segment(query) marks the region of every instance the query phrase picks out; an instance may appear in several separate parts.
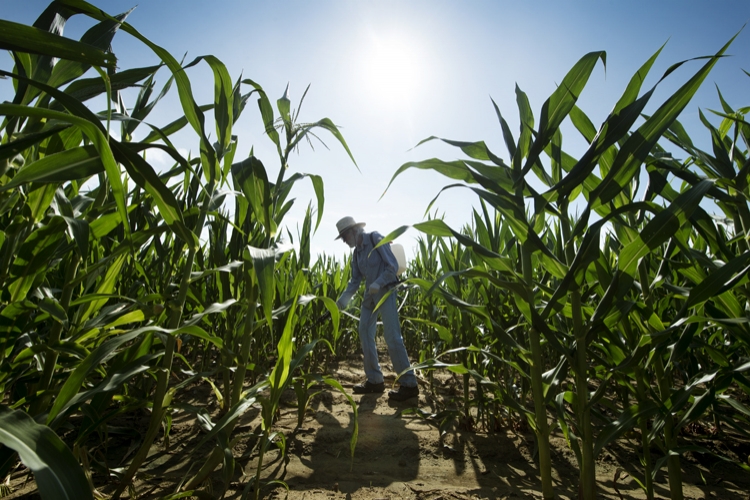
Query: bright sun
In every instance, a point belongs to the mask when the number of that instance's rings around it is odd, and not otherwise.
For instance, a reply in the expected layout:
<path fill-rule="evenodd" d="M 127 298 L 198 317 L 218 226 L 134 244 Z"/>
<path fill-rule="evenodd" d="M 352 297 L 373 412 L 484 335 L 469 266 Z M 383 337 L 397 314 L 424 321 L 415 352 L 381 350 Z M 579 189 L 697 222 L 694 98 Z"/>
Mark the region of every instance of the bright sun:
<path fill-rule="evenodd" d="M 426 66 L 417 44 L 404 35 L 380 35 L 371 37 L 369 45 L 362 55 L 361 62 L 361 72 L 368 99 L 373 105 L 389 108 L 406 106 L 417 96 L 420 88 L 424 86 L 424 74 Z"/>

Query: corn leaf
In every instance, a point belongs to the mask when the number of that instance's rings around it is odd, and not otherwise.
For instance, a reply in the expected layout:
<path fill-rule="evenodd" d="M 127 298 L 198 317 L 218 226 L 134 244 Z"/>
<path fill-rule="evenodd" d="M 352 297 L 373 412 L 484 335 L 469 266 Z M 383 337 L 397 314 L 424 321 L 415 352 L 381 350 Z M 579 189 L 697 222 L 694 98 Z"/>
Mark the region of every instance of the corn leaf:
<path fill-rule="evenodd" d="M 110 68 L 114 68 L 116 64 L 116 58 L 114 54 L 105 52 L 86 43 L 74 41 L 38 28 L 0 19 L 0 49 L 23 52 L 68 60 L 95 66 L 104 66 Z"/>
<path fill-rule="evenodd" d="M 69 449 L 49 427 L 37 423 L 27 414 L 20 410 L 12 410 L 0 404 L 0 442 L 18 453 L 22 462 L 34 472 L 34 477 L 40 494 L 43 499 L 78 500 L 94 499 L 87 480 L 78 462 Z"/>

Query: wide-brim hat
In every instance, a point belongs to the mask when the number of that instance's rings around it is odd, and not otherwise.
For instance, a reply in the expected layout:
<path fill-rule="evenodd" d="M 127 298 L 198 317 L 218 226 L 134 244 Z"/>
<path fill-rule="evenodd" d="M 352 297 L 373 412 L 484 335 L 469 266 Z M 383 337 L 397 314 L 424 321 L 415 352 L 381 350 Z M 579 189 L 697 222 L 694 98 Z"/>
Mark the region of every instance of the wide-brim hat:
<path fill-rule="evenodd" d="M 364 227 L 366 224 L 363 222 L 357 223 L 354 218 L 348 216 L 339 220 L 336 224 L 339 234 L 334 240 L 342 238 L 343 233 L 350 229 L 354 227 Z"/>

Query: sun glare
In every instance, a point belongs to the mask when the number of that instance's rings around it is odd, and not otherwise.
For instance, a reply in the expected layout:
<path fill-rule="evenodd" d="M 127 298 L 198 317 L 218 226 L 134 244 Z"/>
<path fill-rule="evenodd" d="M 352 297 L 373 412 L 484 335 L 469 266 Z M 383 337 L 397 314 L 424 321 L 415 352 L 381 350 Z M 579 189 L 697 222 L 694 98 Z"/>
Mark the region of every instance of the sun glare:
<path fill-rule="evenodd" d="M 426 64 L 417 44 L 407 36 L 399 35 L 381 35 L 373 36 L 367 49 L 363 51 L 361 62 L 361 73 L 364 87 L 371 105 L 388 108 L 405 106 L 418 95 L 419 90 L 423 85 Z"/>

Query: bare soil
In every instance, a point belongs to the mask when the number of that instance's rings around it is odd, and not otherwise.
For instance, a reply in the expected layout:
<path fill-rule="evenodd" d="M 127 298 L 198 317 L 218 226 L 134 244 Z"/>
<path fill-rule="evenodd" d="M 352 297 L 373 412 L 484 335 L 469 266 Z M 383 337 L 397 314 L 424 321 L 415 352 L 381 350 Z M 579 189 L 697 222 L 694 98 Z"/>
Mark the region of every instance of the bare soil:
<path fill-rule="evenodd" d="M 348 398 L 328 385 L 316 388 L 301 427 L 297 427 L 296 397 L 290 390 L 273 429 L 286 437 L 286 455 L 272 447 L 264 456 L 262 477 L 268 484 L 261 489 L 263 499 L 415 499 L 424 500 L 541 498 L 541 483 L 537 465 L 533 433 L 516 420 L 473 415 L 467 420 L 451 403 L 462 395 L 460 378 L 448 373 L 434 373 L 432 386 L 420 377 L 420 397 L 403 403 L 390 402 L 386 394 L 354 396 L 358 409 L 358 440 L 353 458 L 350 453 L 350 442 L 354 426 L 353 412 Z M 138 499 L 160 499 L 174 493 L 205 461 L 215 445 L 211 442 L 196 450 L 203 433 L 193 416 L 183 412 L 175 414 L 168 449 L 163 439 L 156 443 L 132 490 Z M 736 465 L 711 456 L 689 454 L 682 459 L 685 499 L 750 500 L 750 474 Z M 638 456 L 639 436 L 633 435 L 604 450 L 597 463 L 598 499 L 642 499 L 646 496 L 633 477 L 642 478 Z M 258 456 L 253 433 L 260 422 L 257 408 L 244 414 L 235 430 L 236 468 L 224 499 L 253 498 L 249 480 L 256 474 Z M 145 412 L 112 429 L 106 446 L 91 447 L 91 455 L 110 468 L 125 467 L 137 448 L 149 417 Z M 554 490 L 559 499 L 578 499 L 578 469 L 575 457 L 558 430 L 552 437 Z M 697 433 L 684 437 L 685 443 L 697 443 L 737 460 L 747 460 L 748 440 Z M 355 357 L 331 370 L 331 374 L 348 390 L 364 378 L 360 360 Z M 37 498 L 33 480 L 21 465 L 12 476 L 12 498 Z M 201 487 L 201 498 L 219 498 L 225 484 L 220 466 Z M 99 493 L 107 499 L 114 488 L 103 468 L 92 477 Z M 657 476 L 656 498 L 670 498 L 665 466 Z M 202 403 L 215 400 L 207 383 L 188 389 Z M 218 414 L 215 402 L 209 406 Z M 393 383 L 393 373 L 385 382 Z"/>

